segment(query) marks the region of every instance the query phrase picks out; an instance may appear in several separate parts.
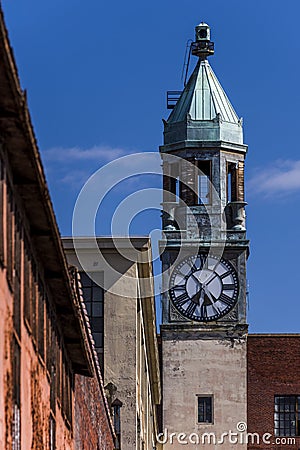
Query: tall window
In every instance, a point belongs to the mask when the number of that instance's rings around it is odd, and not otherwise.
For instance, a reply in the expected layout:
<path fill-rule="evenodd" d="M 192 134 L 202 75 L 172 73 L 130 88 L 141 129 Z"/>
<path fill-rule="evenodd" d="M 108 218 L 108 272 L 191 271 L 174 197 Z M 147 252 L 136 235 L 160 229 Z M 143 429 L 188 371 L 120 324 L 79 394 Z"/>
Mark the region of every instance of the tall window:
<path fill-rule="evenodd" d="M 179 201 L 179 199 L 181 196 L 181 189 L 179 175 L 179 169 L 178 164 L 172 164 L 171 167 L 170 187 L 171 192 L 176 196 L 176 201 Z M 175 200 L 174 198 L 173 201 Z"/>
<path fill-rule="evenodd" d="M 4 262 L 4 165 L 2 160 L 0 157 L 0 262 L 3 266 Z"/>
<path fill-rule="evenodd" d="M 211 202 L 211 161 L 198 161 L 197 165 L 199 170 L 198 179 L 198 204 L 210 204 Z"/>
<path fill-rule="evenodd" d="M 45 298 L 44 287 L 42 282 L 39 278 L 38 285 L 38 292 L 37 296 L 38 306 L 38 312 L 37 310 L 38 316 L 38 328 L 37 326 L 38 337 L 37 341 L 39 354 L 44 361 L 45 357 L 45 304 Z"/>
<path fill-rule="evenodd" d="M 30 315 L 31 317 L 31 256 L 29 247 L 29 243 L 25 235 L 24 238 L 24 263 L 23 268 L 24 290 L 23 298 L 24 306 L 24 319 L 27 326 L 31 330 Z"/>
<path fill-rule="evenodd" d="M 275 396 L 274 426 L 275 432 L 275 436 L 300 436 L 300 396 L 292 395 L 286 396 Z"/>
<path fill-rule="evenodd" d="M 22 235 L 21 236 L 22 231 L 20 217 L 15 209 L 15 229 L 14 252 L 15 256 L 14 261 L 14 297 L 13 314 L 14 326 L 15 330 L 20 338 L 21 313 L 21 261 L 22 243 L 21 239 Z"/>
<path fill-rule="evenodd" d="M 230 202 L 237 201 L 237 164 L 235 163 L 228 162 L 227 165 L 227 202 Z"/>
<path fill-rule="evenodd" d="M 119 399 L 115 399 L 113 403 L 112 404 L 113 414 L 114 424 L 115 436 L 116 434 L 115 443 L 115 449 L 117 450 L 121 450 L 121 408 L 123 404 L 122 403 Z"/>
<path fill-rule="evenodd" d="M 20 348 L 16 338 L 13 338 L 13 364 L 12 362 L 13 374 L 13 409 L 12 432 L 12 450 L 21 450 L 21 428 L 20 399 L 20 379 L 21 375 L 20 366 L 20 361 L 21 357 L 20 352 Z"/>
<path fill-rule="evenodd" d="M 93 281 L 84 271 L 80 273 L 81 278 L 81 282 L 83 290 L 83 295 L 85 303 L 91 324 L 92 334 L 95 342 L 95 346 L 99 361 L 100 366 L 103 373 L 103 357 L 104 337 L 103 339 L 104 331 L 104 295 L 103 288 Z M 95 277 L 101 275 L 103 275 L 95 272 Z"/>
<path fill-rule="evenodd" d="M 38 291 L 37 287 L 38 283 L 37 272 L 37 266 L 34 260 L 32 258 L 31 265 L 32 272 L 31 285 L 31 312 L 30 323 L 35 345 L 37 345 L 38 330 L 37 329 L 38 324 L 37 315 L 38 317 L 37 310 L 37 303 L 38 305 L 37 297 Z"/>
<path fill-rule="evenodd" d="M 170 185 L 171 193 L 175 195 L 173 196 L 176 196 L 176 200 L 175 198 L 172 198 L 172 201 L 177 201 L 178 203 L 181 194 L 180 189 L 180 183 L 178 175 L 177 177 L 172 177 L 170 181 Z"/>
<path fill-rule="evenodd" d="M 13 289 L 13 272 L 14 266 L 13 268 L 14 254 L 14 202 L 13 193 L 9 183 L 7 183 L 7 204 L 6 237 L 7 259 L 7 278 L 11 289 Z"/>
<path fill-rule="evenodd" d="M 51 412 L 49 422 L 49 446 L 50 450 L 55 450 L 56 448 L 56 422 Z"/>
<path fill-rule="evenodd" d="M 213 397 L 211 396 L 198 396 L 198 423 L 213 423 Z"/>

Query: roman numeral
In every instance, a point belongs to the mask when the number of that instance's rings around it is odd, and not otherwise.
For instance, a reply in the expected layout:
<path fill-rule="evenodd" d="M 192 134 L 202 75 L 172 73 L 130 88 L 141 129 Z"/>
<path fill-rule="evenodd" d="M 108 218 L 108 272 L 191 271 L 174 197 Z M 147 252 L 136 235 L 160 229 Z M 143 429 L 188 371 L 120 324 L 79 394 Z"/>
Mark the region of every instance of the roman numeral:
<path fill-rule="evenodd" d="M 223 279 L 230 275 L 231 273 L 232 272 L 228 271 L 226 272 L 221 275 L 220 276 L 221 279 Z"/>
<path fill-rule="evenodd" d="M 235 285 L 233 284 L 224 284 L 223 286 L 223 290 L 235 290 Z"/>
<path fill-rule="evenodd" d="M 207 316 L 207 307 L 206 305 L 202 305 L 201 308 L 201 317 L 203 318 L 207 318 L 208 314 Z"/>
<path fill-rule="evenodd" d="M 189 315 L 193 315 L 197 306 L 197 304 L 191 301 L 186 310 L 185 311 L 186 314 Z"/>
<path fill-rule="evenodd" d="M 182 306 L 190 300 L 189 297 L 185 291 L 184 293 L 174 299 L 174 301 L 178 306 Z"/>
<path fill-rule="evenodd" d="M 222 302 L 223 303 L 228 306 L 232 306 L 234 302 L 233 299 L 226 295 L 227 294 L 222 293 L 219 298 L 218 300 Z"/>
<path fill-rule="evenodd" d="M 173 287 L 173 290 L 176 291 L 180 291 L 185 290 L 185 285 L 177 285 Z"/>
<path fill-rule="evenodd" d="M 200 260 L 201 264 L 200 267 L 202 269 L 205 264 L 207 260 L 207 259 L 206 255 L 202 254 L 199 254 L 198 256 Z"/>

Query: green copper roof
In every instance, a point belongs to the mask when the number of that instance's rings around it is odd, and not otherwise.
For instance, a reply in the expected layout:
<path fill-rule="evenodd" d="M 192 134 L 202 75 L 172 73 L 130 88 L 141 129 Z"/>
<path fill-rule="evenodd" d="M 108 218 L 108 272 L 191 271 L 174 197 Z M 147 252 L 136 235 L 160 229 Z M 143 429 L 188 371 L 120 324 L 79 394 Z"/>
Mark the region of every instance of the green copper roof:
<path fill-rule="evenodd" d="M 218 113 L 222 121 L 236 124 L 240 124 L 239 119 L 222 87 L 207 60 L 199 60 L 189 81 L 169 117 L 167 123 L 170 124 L 184 121 L 187 118 L 197 121 L 207 121 L 215 119 Z"/>

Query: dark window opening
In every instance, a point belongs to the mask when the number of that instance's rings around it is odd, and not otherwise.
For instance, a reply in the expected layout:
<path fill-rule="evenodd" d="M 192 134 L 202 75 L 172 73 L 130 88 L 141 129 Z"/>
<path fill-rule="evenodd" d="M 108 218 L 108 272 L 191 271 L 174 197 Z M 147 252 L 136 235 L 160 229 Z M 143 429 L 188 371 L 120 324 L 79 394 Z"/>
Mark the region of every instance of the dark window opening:
<path fill-rule="evenodd" d="M 212 400 L 213 400 L 212 396 L 198 396 L 198 423 L 213 423 L 213 410 L 212 412 L 213 407 Z"/>
<path fill-rule="evenodd" d="M 121 450 L 121 408 L 123 404 L 120 400 L 116 399 L 112 404 L 114 427 L 116 437 L 115 440 L 115 449 L 117 450 Z"/>
<path fill-rule="evenodd" d="M 199 36 L 200 34 L 200 38 L 205 39 L 207 38 L 207 30 L 205 29 L 200 29 Z"/>
<path fill-rule="evenodd" d="M 37 345 L 38 335 L 38 330 L 37 328 L 38 324 L 37 315 L 38 317 L 37 306 L 38 302 L 37 297 L 38 292 L 37 285 L 38 282 L 37 277 L 37 268 L 35 263 L 32 258 L 31 264 L 31 268 L 32 272 L 31 277 L 31 308 L 30 325 L 32 332 L 32 333 L 34 340 L 34 344 Z"/>
<path fill-rule="evenodd" d="M 50 408 L 54 417 L 55 417 L 56 405 L 56 367 L 54 363 L 54 361 L 51 366 L 50 373 Z"/>
<path fill-rule="evenodd" d="M 3 266 L 4 264 L 4 165 L 2 159 L 0 159 L 0 261 Z"/>
<path fill-rule="evenodd" d="M 45 355 L 45 299 L 44 288 L 41 280 L 39 280 L 38 287 L 38 350 L 41 357 L 44 361 Z"/>
<path fill-rule="evenodd" d="M 31 261 L 31 257 L 28 240 L 24 237 L 24 262 L 23 268 L 24 290 L 23 298 L 24 306 L 24 319 L 27 326 L 31 328 L 30 318 L 31 316 Z"/>
<path fill-rule="evenodd" d="M 7 259 L 7 278 L 10 288 L 13 289 L 13 277 L 14 245 L 14 204 L 13 193 L 11 188 L 9 184 L 7 184 L 7 216 L 6 223 L 7 221 L 6 233 L 6 237 Z"/>
<path fill-rule="evenodd" d="M 197 185 L 198 193 L 198 204 L 206 204 L 206 205 L 211 203 L 211 193 L 212 195 L 211 188 L 211 161 L 198 161 L 197 163 L 198 171 L 199 169 L 198 176 L 198 187 Z"/>
<path fill-rule="evenodd" d="M 14 247 L 15 245 L 14 252 L 15 256 L 14 261 L 14 295 L 13 312 L 13 316 L 14 328 L 18 336 L 20 337 L 21 315 L 21 266 L 22 238 L 21 232 L 20 217 L 15 210 L 15 234 Z"/>
<path fill-rule="evenodd" d="M 178 202 L 181 197 L 181 185 L 179 177 L 179 173 L 178 164 L 172 164 L 170 167 L 170 174 L 169 181 L 170 185 L 169 187 L 171 194 L 173 194 L 170 199 L 174 202 Z"/>
<path fill-rule="evenodd" d="M 237 191 L 237 164 L 235 163 L 227 163 L 227 203 L 237 201 L 238 194 Z"/>
<path fill-rule="evenodd" d="M 275 436 L 300 436 L 300 396 L 296 395 L 290 395 L 286 396 L 275 396 L 274 407 L 275 407 L 274 416 L 274 426 Z"/>
<path fill-rule="evenodd" d="M 46 298 L 46 322 L 45 326 L 46 336 L 46 367 L 49 375 L 51 374 L 52 360 L 53 356 L 52 345 L 52 327 L 51 323 L 52 315 L 50 308 L 49 301 L 47 297 Z"/>
<path fill-rule="evenodd" d="M 67 422 L 67 425 L 72 426 L 72 403 L 73 381 L 73 375 L 71 371 L 67 360 L 62 353 L 61 360 L 61 403 L 63 415 Z"/>
<path fill-rule="evenodd" d="M 57 398 L 59 401 L 61 407 L 62 407 L 63 401 L 62 396 L 63 398 L 62 376 L 63 378 L 62 369 L 62 352 L 60 343 L 56 335 L 56 333 L 53 337 L 55 355 L 56 373 L 56 390 Z"/>
<path fill-rule="evenodd" d="M 104 358 L 103 354 L 104 350 L 104 290 L 84 272 L 80 273 L 83 296 L 90 321 L 92 333 L 99 362 L 102 373 L 103 375 L 103 370 Z M 103 276 L 101 273 L 95 273 L 95 277 Z"/>

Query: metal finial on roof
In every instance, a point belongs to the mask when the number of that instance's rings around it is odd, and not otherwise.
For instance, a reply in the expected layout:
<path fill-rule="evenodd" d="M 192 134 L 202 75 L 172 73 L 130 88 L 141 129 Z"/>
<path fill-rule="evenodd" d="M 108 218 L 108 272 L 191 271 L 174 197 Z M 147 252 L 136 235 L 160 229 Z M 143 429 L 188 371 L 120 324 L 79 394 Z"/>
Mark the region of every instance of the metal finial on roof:
<path fill-rule="evenodd" d="M 203 60 L 209 56 L 214 54 L 214 43 L 210 39 L 210 28 L 208 24 L 202 22 L 195 27 L 195 41 L 192 45 L 192 54 L 197 56 Z"/>
<path fill-rule="evenodd" d="M 168 95 L 168 99 L 173 101 L 173 110 L 165 123 L 164 138 L 164 143 L 167 145 L 182 141 L 205 141 L 209 142 L 222 141 L 237 144 L 243 144 L 243 133 L 242 122 L 237 115 L 226 94 L 213 71 L 206 57 L 214 53 L 214 45 L 210 38 L 210 28 L 207 24 L 202 22 L 196 28 L 196 40 L 192 45 L 191 50 L 193 54 L 200 57 L 189 80 L 178 99 L 174 97 L 177 92 L 172 92 L 173 98 Z"/>

